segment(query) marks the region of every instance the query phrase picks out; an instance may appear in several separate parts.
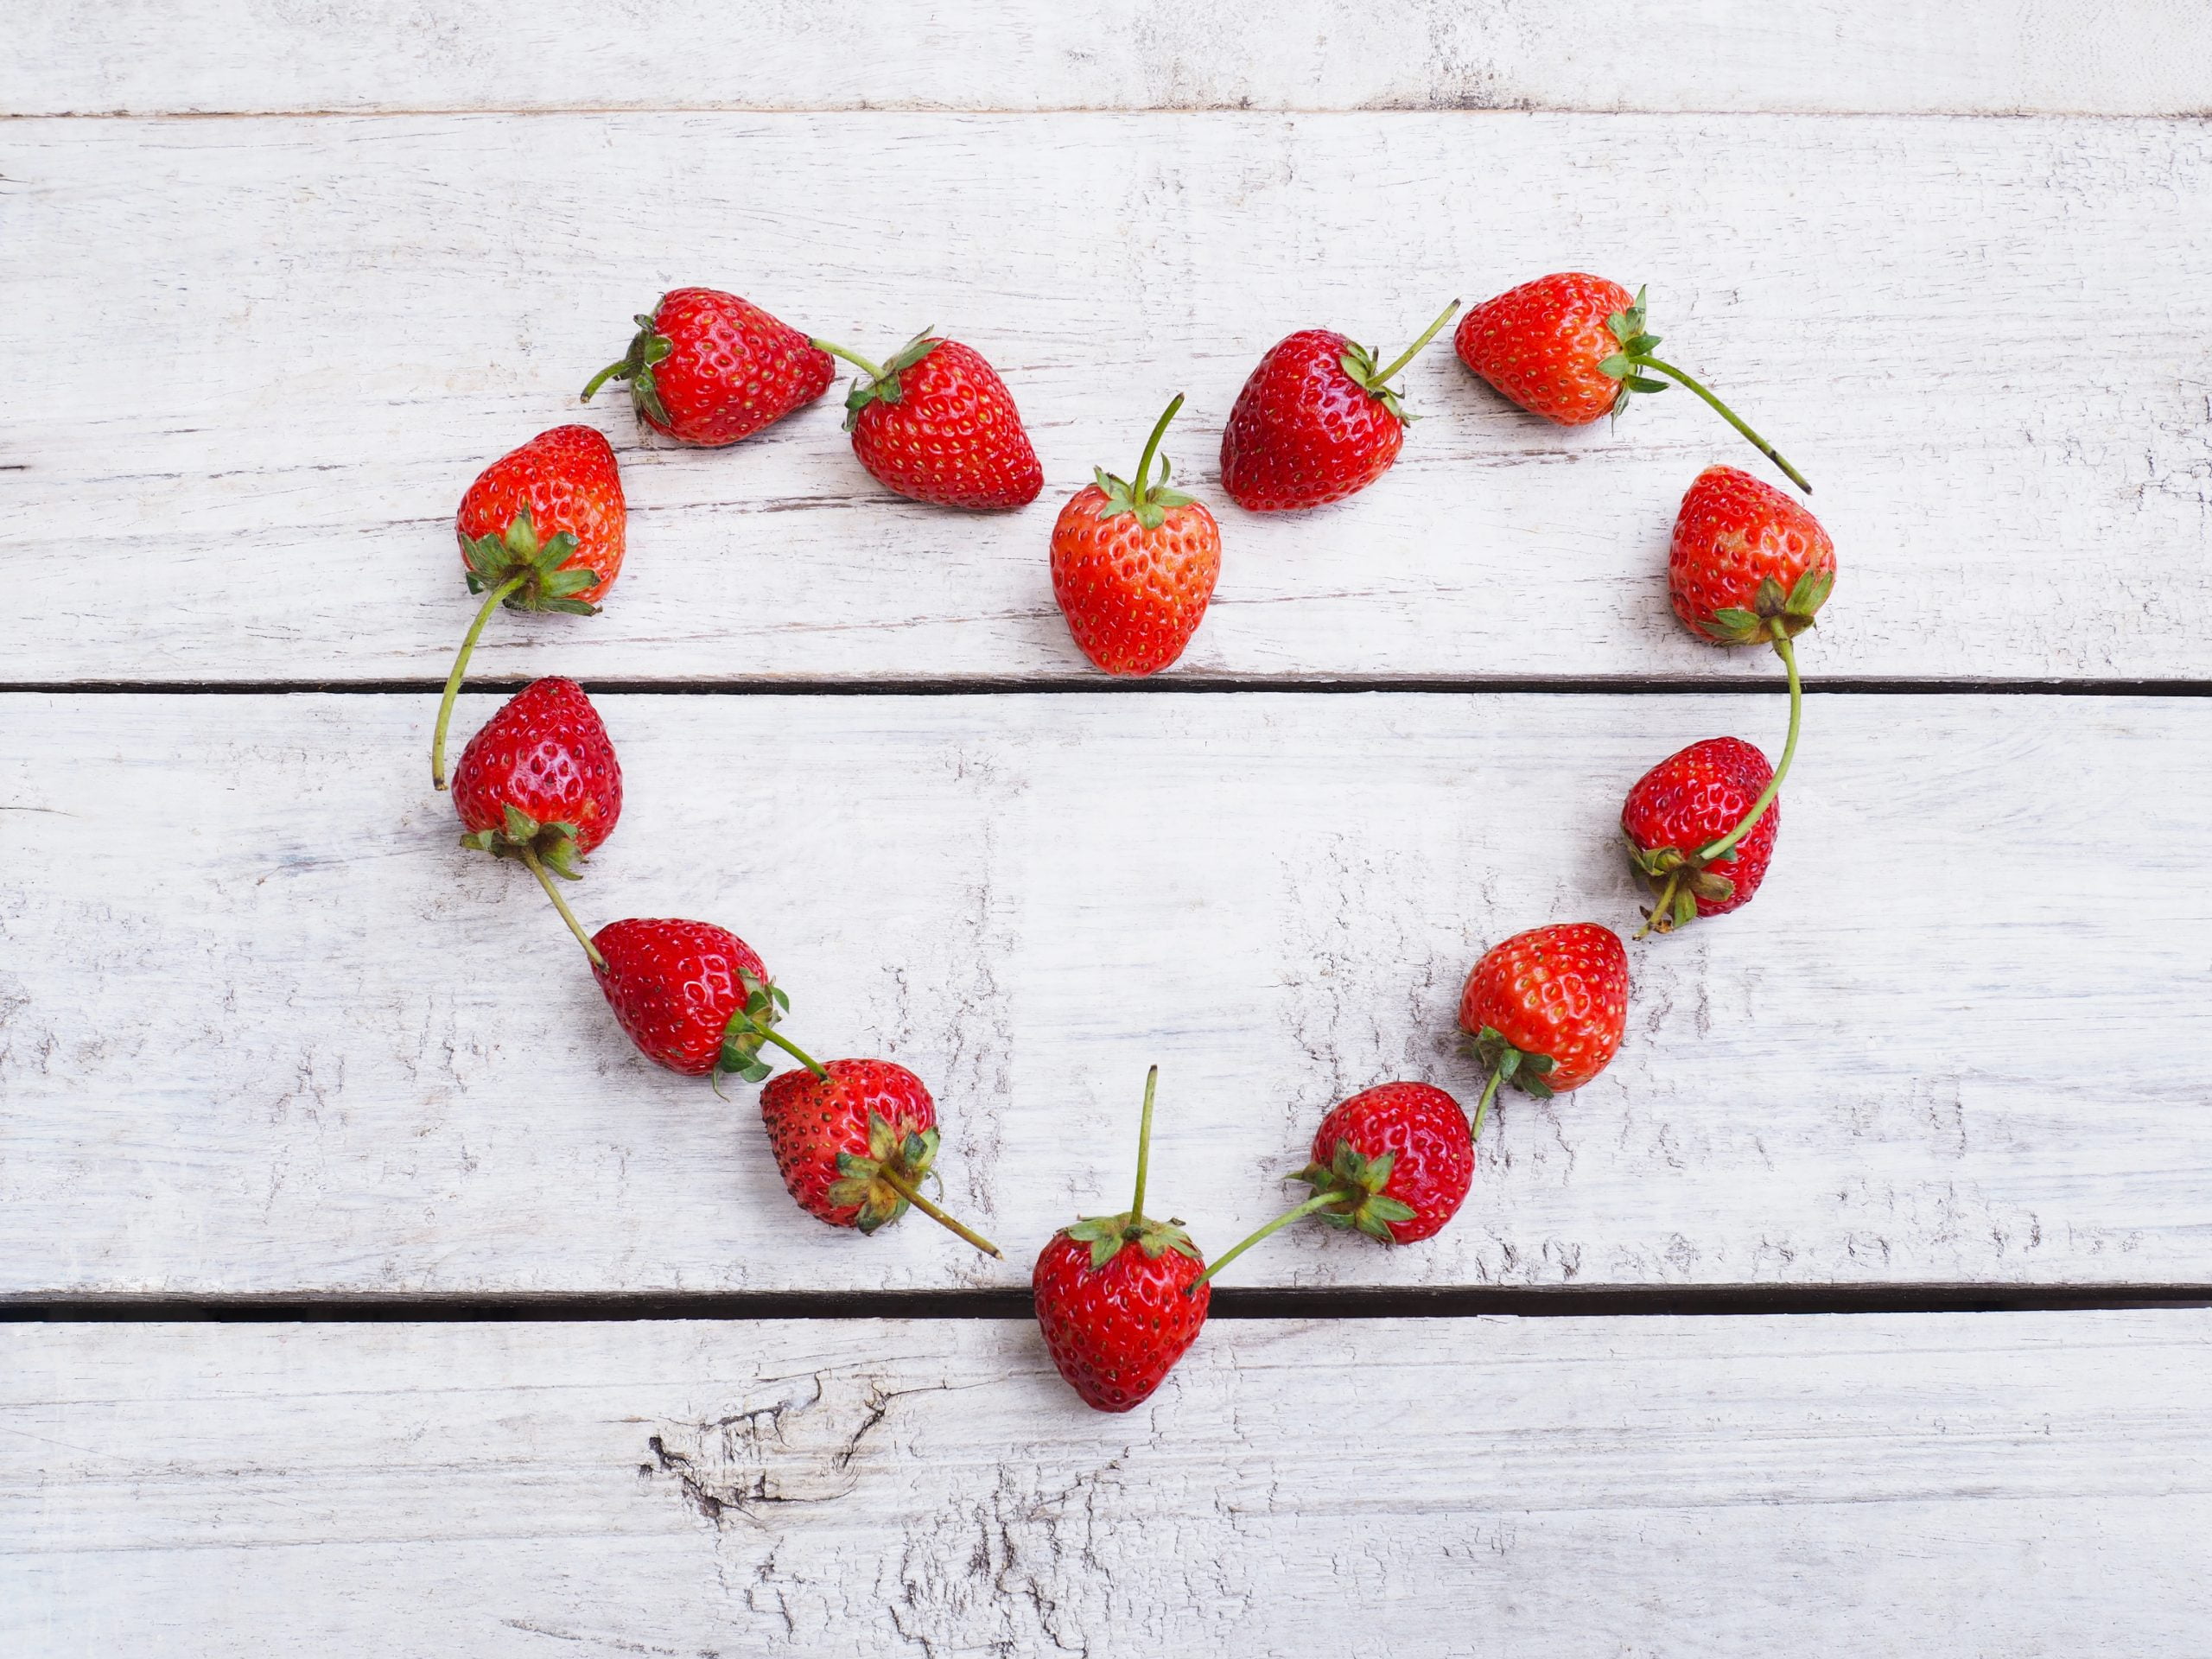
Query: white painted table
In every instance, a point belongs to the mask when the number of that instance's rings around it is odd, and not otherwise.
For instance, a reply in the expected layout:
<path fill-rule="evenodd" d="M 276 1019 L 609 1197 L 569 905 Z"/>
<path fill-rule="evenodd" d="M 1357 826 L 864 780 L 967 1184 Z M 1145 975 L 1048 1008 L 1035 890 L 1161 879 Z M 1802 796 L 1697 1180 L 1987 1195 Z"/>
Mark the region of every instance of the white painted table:
<path fill-rule="evenodd" d="M 2182 5 L 1605 3 L 608 7 L 23 2 L 0 50 L 0 1651 L 14 1654 L 1080 1653 L 1641 1655 L 2201 1653 L 2212 1452 L 2212 1217 L 2211 373 L 2202 323 L 2212 22 Z M 1638 950 L 1629 1047 L 1596 1085 L 1495 1116 L 1467 1211 L 1427 1248 L 1294 1234 L 1241 1262 L 1198 1350 L 1146 1410 L 1095 1418 L 1058 1385 L 1020 1308 L 1028 1258 L 1057 1224 L 1121 1199 L 1142 1067 L 1165 1068 L 1155 1185 L 1216 1251 L 1272 1211 L 1319 1109 L 1388 1075 L 1476 1088 L 1450 1039 L 1458 981 L 1483 944 L 1541 919 L 1635 917 L 1610 820 L 1637 772 L 1698 735 L 1779 736 L 1771 665 L 1687 640 L 1658 580 L 1673 504 L 1698 466 L 1748 457 L 1688 398 L 1649 399 L 1615 430 L 1566 434 L 1507 410 L 1436 348 L 1407 378 L 1421 422 L 1389 480 L 1342 508 L 1276 523 L 1220 501 L 1212 435 L 1257 353 L 1302 325 L 1398 342 L 1449 298 L 1588 264 L 1651 286 L 1655 324 L 1813 475 L 1844 575 L 1805 656 L 1813 689 L 1777 864 L 1754 910 Z M 630 779 L 625 822 L 578 895 L 586 915 L 710 915 L 760 945 L 827 1046 L 914 1065 L 946 1110 L 950 1198 L 1010 1248 L 995 1265 L 912 1224 L 863 1242 L 796 1217 L 750 1116 L 632 1054 L 526 879 L 460 849 L 420 774 L 436 682 L 465 619 L 449 515 L 482 461 L 557 419 L 662 288 L 713 281 L 863 348 L 933 322 L 984 349 L 1014 387 L 1047 467 L 1047 498 L 1020 516 L 975 520 L 888 499 L 850 461 L 832 398 L 728 453 L 658 447 L 603 399 L 632 503 L 631 562 L 605 616 L 495 626 L 461 729 L 524 677 L 570 672 L 599 692 Z M 1090 673 L 1052 607 L 1043 551 L 1050 512 L 1179 389 L 1192 399 L 1171 452 L 1226 523 L 1221 592 L 1185 664 L 1139 695 Z"/>

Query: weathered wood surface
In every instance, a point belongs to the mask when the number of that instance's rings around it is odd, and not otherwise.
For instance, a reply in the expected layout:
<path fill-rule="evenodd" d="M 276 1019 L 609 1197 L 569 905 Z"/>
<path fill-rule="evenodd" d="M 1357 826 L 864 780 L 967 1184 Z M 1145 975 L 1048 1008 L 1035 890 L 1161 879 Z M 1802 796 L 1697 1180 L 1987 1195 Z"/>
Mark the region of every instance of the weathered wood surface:
<path fill-rule="evenodd" d="M 1004 0 L 654 4 L 628 8 L 567 0 L 524 6 L 447 0 L 432 8 L 361 0 L 276 7 L 249 1 L 15 0 L 0 70 L 0 114 L 563 108 L 1341 108 L 2197 113 L 2212 105 L 2212 26 L 2202 7 L 2159 0 L 1993 0 L 1939 7 L 1906 0 L 1302 0 L 1182 5 L 1145 0 L 1041 6 Z"/>
<path fill-rule="evenodd" d="M 0 1345 L 0 1645 L 23 1659 L 119 1650 L 219 1656 L 356 1652 L 390 1656 L 1165 1653 L 1308 1656 L 1320 1630 L 1354 1630 L 1363 1651 L 1498 1656 L 1989 1655 L 2019 1659 L 2195 1654 L 2212 1606 L 2202 1554 L 2212 1522 L 2212 1314 L 2172 1312 L 1854 1319 L 1215 1322 L 1160 1395 L 1129 1417 L 1091 1414 L 1062 1387 L 1027 1323 L 10 1327 Z"/>
<path fill-rule="evenodd" d="M 730 1102 L 639 1060 L 612 1026 L 582 962 L 524 871 L 463 852 L 423 773 L 429 696 L 13 696 L 0 783 L 0 1281 L 10 1293 L 875 1289 L 1014 1283 L 1056 1225 L 1125 1202 L 1143 1067 L 1164 1066 L 1154 1190 L 1216 1252 L 1275 1210 L 1319 1114 L 1343 1094 L 1396 1075 L 1439 1080 L 1471 1103 L 1479 1076 L 1453 1049 L 1456 993 L 1474 956 L 1506 932 L 1552 919 L 1637 920 L 1612 823 L 1626 785 L 1680 744 L 1722 731 L 1775 743 L 1779 696 L 1247 694 L 1170 696 L 606 696 L 628 783 L 625 818 L 576 893 L 585 918 L 691 913 L 734 926 L 792 991 L 794 1034 L 823 1053 L 883 1053 L 921 1072 L 945 1109 L 947 1198 L 1009 1249 L 991 1264 L 915 1218 L 870 1241 L 804 1220 L 782 1194 L 747 1090 Z M 1285 1238 L 1234 1269 L 1237 1283 L 2174 1282 L 2212 1280 L 2212 1122 L 2203 1113 L 2212 911 L 2201 844 L 2212 805 L 2202 699 L 1814 696 L 1772 875 L 1752 910 L 1637 948 L 1629 1044 L 1607 1076 L 1549 1106 L 1510 1097 L 1489 1129 L 1470 1207 L 1439 1241 L 1395 1253 L 1337 1234 Z"/>
<path fill-rule="evenodd" d="M 1437 346 L 1408 376 L 1419 423 L 1394 474 L 1338 510 L 1268 521 L 1218 503 L 1217 427 L 1258 353 L 1290 328 L 1324 322 L 1402 342 L 1455 292 L 1471 301 L 1538 271 L 1593 263 L 1652 286 L 1655 325 L 1809 471 L 1845 571 L 1808 668 L 1869 677 L 2202 677 L 2212 564 L 2199 226 L 2212 199 L 2212 134 L 2200 123 L 1527 115 L 727 115 L 14 122 L 0 136 L 0 350 L 19 366 L 0 417 L 0 676 L 14 683 L 438 678 L 467 617 L 449 524 L 458 493 L 486 459 L 576 410 L 576 388 L 626 342 L 629 315 L 676 281 L 722 281 L 819 332 L 878 349 L 932 321 L 984 349 L 1012 382 L 1047 465 L 1047 498 L 1011 518 L 952 515 L 887 498 L 852 461 L 832 398 L 731 453 L 645 448 L 616 399 L 584 412 L 619 440 L 633 506 L 631 562 L 604 617 L 495 626 L 480 668 L 664 681 L 1002 680 L 1088 674 L 1052 602 L 1044 551 L 1052 512 L 1097 462 L 1125 468 L 1169 393 L 1192 397 L 1169 451 L 1226 517 L 1225 575 L 1182 673 L 1242 679 L 1764 675 L 1771 660 L 1699 646 L 1668 615 L 1658 572 L 1680 492 L 1707 461 L 1758 459 L 1685 392 L 1647 400 L 1618 427 L 1567 434 L 1507 408 Z"/>

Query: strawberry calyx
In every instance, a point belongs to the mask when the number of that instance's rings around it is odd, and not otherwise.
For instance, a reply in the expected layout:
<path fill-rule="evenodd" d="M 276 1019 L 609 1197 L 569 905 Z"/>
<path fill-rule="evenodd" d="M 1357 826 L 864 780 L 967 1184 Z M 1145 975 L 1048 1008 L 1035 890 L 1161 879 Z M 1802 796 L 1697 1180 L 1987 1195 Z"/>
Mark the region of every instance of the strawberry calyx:
<path fill-rule="evenodd" d="M 1389 364 L 1378 370 L 1376 365 L 1376 354 L 1366 346 L 1349 341 L 1338 361 L 1344 372 L 1378 401 L 1403 424 L 1421 417 L 1406 411 L 1397 391 L 1387 384 L 1426 347 L 1458 312 L 1462 302 L 1455 298 L 1416 340 Z"/>
<path fill-rule="evenodd" d="M 1311 1163 L 1292 1178 L 1314 1188 L 1310 1211 L 1328 1225 L 1346 1230 L 1357 1230 L 1386 1243 L 1395 1243 L 1389 1224 L 1414 1219 L 1415 1208 L 1383 1192 L 1395 1164 L 1395 1153 L 1385 1153 L 1370 1159 L 1361 1153 L 1347 1140 L 1339 1139 L 1328 1164 Z"/>
<path fill-rule="evenodd" d="M 657 389 L 653 370 L 672 353 L 672 340 L 659 332 L 656 316 L 639 314 L 633 318 L 639 328 L 624 358 L 601 370 L 587 385 L 579 400 L 587 404 L 608 379 L 626 381 L 638 410 L 654 423 L 664 428 L 671 424 Z"/>
<path fill-rule="evenodd" d="M 1630 861 L 1654 895 L 1654 903 L 1642 911 L 1647 921 L 1635 937 L 1641 938 L 1650 933 L 1667 934 L 1696 918 L 1698 899 L 1718 903 L 1734 896 L 1735 882 L 1707 868 L 1714 861 L 1733 861 L 1737 855 L 1732 847 L 1708 857 L 1703 849 L 1685 850 L 1672 847 L 1646 849 L 1630 842 Z"/>
<path fill-rule="evenodd" d="M 733 1074 L 749 1084 L 764 1082 L 773 1070 L 760 1058 L 763 1046 L 772 1043 L 794 1057 L 818 1078 L 830 1075 L 823 1066 L 775 1028 L 791 1004 L 783 988 L 741 969 L 738 976 L 743 1000 L 728 1018 L 714 1071 L 716 1086 L 721 1075 Z"/>
<path fill-rule="evenodd" d="M 1478 1134 L 1483 1111 L 1499 1083 L 1510 1082 L 1538 1099 L 1550 1099 L 1554 1092 L 1547 1077 L 1557 1064 L 1551 1055 L 1519 1049 L 1493 1027 L 1484 1025 L 1467 1045 L 1468 1051 L 1491 1073 L 1492 1084 L 1485 1091 L 1474 1121 L 1473 1133 Z"/>
<path fill-rule="evenodd" d="M 503 822 L 500 825 L 462 835 L 461 845 L 499 857 L 522 860 L 533 855 L 549 870 L 569 881 L 581 879 L 582 872 L 575 868 L 577 825 L 563 820 L 543 823 L 512 803 L 503 804 Z"/>
<path fill-rule="evenodd" d="M 1143 449 L 1133 483 L 1095 467 L 1095 484 L 1107 498 L 1107 504 L 1096 515 L 1101 521 L 1125 513 L 1134 514 L 1141 528 L 1148 531 L 1160 527 L 1169 510 L 1192 505 L 1195 498 L 1168 487 L 1171 464 L 1166 455 L 1160 455 L 1160 475 L 1157 483 L 1148 481 L 1151 463 L 1169 423 L 1185 403 L 1184 395 L 1178 393 L 1158 419 Z"/>
<path fill-rule="evenodd" d="M 871 1110 L 868 1120 L 868 1150 L 865 1155 L 841 1152 L 836 1159 L 839 1179 L 826 1190 L 829 1201 L 839 1206 L 858 1206 L 854 1225 L 865 1235 L 900 1218 L 917 1195 L 915 1189 L 927 1177 L 940 1143 L 936 1128 L 902 1135 L 880 1114 Z"/>
<path fill-rule="evenodd" d="M 1606 325 L 1618 349 L 1599 361 L 1599 371 L 1621 384 L 1611 412 L 1616 421 L 1636 393 L 1655 393 L 1667 390 L 1669 380 L 1690 390 L 1709 405 L 1783 472 L 1802 493 L 1812 493 L 1812 486 L 1785 458 L 1707 388 L 1681 369 L 1650 355 L 1660 339 L 1646 330 L 1645 286 L 1639 286 L 1635 300 L 1626 310 L 1610 315 Z"/>
<path fill-rule="evenodd" d="M 1814 626 L 1816 615 L 1832 592 L 1835 580 L 1834 571 L 1809 569 L 1802 573 L 1786 594 L 1775 576 L 1764 577 L 1756 588 L 1751 607 L 1731 607 L 1714 612 L 1705 632 L 1721 644 L 1743 645 L 1766 639 L 1789 639 Z"/>
<path fill-rule="evenodd" d="M 852 431 L 862 410 L 874 402 L 895 406 L 904 397 L 899 377 L 945 342 L 927 327 L 911 339 L 881 367 L 848 349 L 824 340 L 810 337 L 810 345 L 855 365 L 862 372 L 848 388 L 844 430 Z"/>

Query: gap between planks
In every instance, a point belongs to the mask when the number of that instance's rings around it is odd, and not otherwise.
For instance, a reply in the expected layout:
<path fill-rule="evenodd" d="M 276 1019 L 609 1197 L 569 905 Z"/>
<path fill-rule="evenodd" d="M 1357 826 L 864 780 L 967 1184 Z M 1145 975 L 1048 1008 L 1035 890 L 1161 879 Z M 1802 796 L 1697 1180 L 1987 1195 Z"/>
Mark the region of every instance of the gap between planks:
<path fill-rule="evenodd" d="M 2212 1306 L 2212 1284 L 2044 1286 L 1929 1283 L 1815 1286 L 1746 1284 L 1700 1286 L 1223 1287 L 1216 1291 L 1210 1316 L 1217 1319 L 1588 1318 L 1827 1316 L 2182 1309 Z M 929 1292 L 582 1294 L 495 1295 L 175 1296 L 116 1294 L 0 1299 L 0 1323 L 365 1323 L 581 1322 L 915 1319 L 1024 1321 L 1031 1317 L 1030 1292 L 1013 1287 Z"/>

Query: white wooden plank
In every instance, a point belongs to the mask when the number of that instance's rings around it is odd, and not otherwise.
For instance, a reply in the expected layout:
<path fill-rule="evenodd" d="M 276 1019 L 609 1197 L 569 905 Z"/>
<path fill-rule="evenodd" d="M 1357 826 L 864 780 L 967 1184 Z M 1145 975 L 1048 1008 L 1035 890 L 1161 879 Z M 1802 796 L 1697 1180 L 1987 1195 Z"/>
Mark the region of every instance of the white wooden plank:
<path fill-rule="evenodd" d="M 1319 1628 L 1379 1653 L 1568 1656 L 2180 1656 L 2197 1652 L 2212 1602 L 2202 1564 L 2212 1511 L 2211 1315 L 2171 1312 L 1770 1319 L 1215 1322 L 1153 1403 L 1124 1418 L 1092 1414 L 1058 1383 L 1031 1325 L 1007 1322 L 437 1326 L 14 1326 L 0 1336 L 0 1637 L 22 1659 L 101 1651 L 417 1655 L 1217 1653 L 1240 1659 L 1312 1654 Z"/>
<path fill-rule="evenodd" d="M 1716 731 L 1777 741 L 1779 697 L 1236 695 L 603 698 L 629 783 L 625 817 L 576 896 L 585 918 L 696 914 L 736 928 L 791 990 L 795 1034 L 821 1051 L 896 1058 L 930 1081 L 947 1116 L 947 1201 L 1008 1250 L 994 1264 L 915 1220 L 869 1241 L 823 1229 L 790 1207 L 743 1089 L 731 1103 L 633 1055 L 528 876 L 455 847 L 449 807 L 424 784 L 429 696 L 16 696 L 1 766 L 0 1287 L 10 1292 L 799 1290 L 1015 1285 L 1053 1228 L 1125 1198 L 1143 1067 L 1164 1066 L 1154 1189 L 1215 1253 L 1276 1210 L 1319 1116 L 1342 1096 L 1393 1076 L 1431 1078 L 1472 1100 L 1478 1074 L 1453 1051 L 1457 992 L 1482 947 L 1538 921 L 1637 917 L 1613 824 L 1626 785 L 1658 757 Z M 1433 1243 L 1395 1252 L 1314 1229 L 1248 1257 L 1237 1283 L 2177 1282 L 2212 1281 L 2212 1133 L 2203 1112 L 2212 912 L 2201 846 L 2212 802 L 2203 700 L 1815 696 L 1772 874 L 1751 911 L 1637 949 L 1629 1043 L 1605 1077 L 1549 1106 L 1510 1097 L 1493 1121 L 1468 1209 Z"/>
<path fill-rule="evenodd" d="M 2196 677 L 2207 666 L 2199 620 L 2212 606 L 2211 480 L 2194 228 L 2212 200 L 2212 134 L 2200 123 L 1471 115 L 962 117 L 877 114 L 11 123 L 0 164 L 0 352 L 24 365 L 0 415 L 0 555 L 10 572 L 0 671 L 16 682 L 441 677 L 467 614 L 449 526 L 459 493 L 484 461 L 576 410 L 575 389 L 625 343 L 627 316 L 673 281 L 715 279 L 823 334 L 878 346 L 931 321 L 978 345 L 1007 374 L 1034 430 L 1052 489 L 1024 514 L 978 519 L 888 499 L 853 463 L 831 399 L 728 454 L 641 448 L 626 410 L 587 410 L 621 446 L 634 511 L 630 562 L 604 617 L 495 627 L 482 669 L 647 679 L 999 679 L 1088 674 L 1052 602 L 1045 551 L 1052 512 L 1098 461 L 1126 466 L 1168 393 L 1191 395 L 1170 452 L 1225 517 L 1219 594 L 1182 672 L 1245 678 L 1768 674 L 1771 663 L 1694 643 L 1667 613 L 1660 574 L 1675 505 L 1699 467 L 1757 458 L 1686 394 L 1648 400 L 1618 428 L 1568 434 L 1509 409 L 1436 347 L 1408 375 L 1419 424 L 1391 477 L 1328 512 L 1255 519 L 1225 505 L 1213 473 L 1219 423 L 1260 351 L 1291 328 L 1322 321 L 1402 340 L 1453 292 L 1473 299 L 1539 271 L 1593 263 L 1651 285 L 1656 325 L 1809 471 L 1844 573 L 1808 663 L 1815 675 Z"/>
<path fill-rule="evenodd" d="M 1008 0 L 714 3 L 701 0 L 621 9 L 566 0 L 521 7 L 487 0 L 443 0 L 432 9 L 365 0 L 275 7 L 250 1 L 16 0 L 0 74 L 0 112 L 17 114 L 523 108 L 1349 108 L 2198 113 L 2212 104 L 2212 23 L 2202 8 L 2158 0 L 2056 4 L 2016 0 L 1930 8 L 1910 0 L 1548 0 L 1512 4 L 1454 0 L 1241 0 L 1197 7 L 1134 0 L 1037 6 Z"/>

